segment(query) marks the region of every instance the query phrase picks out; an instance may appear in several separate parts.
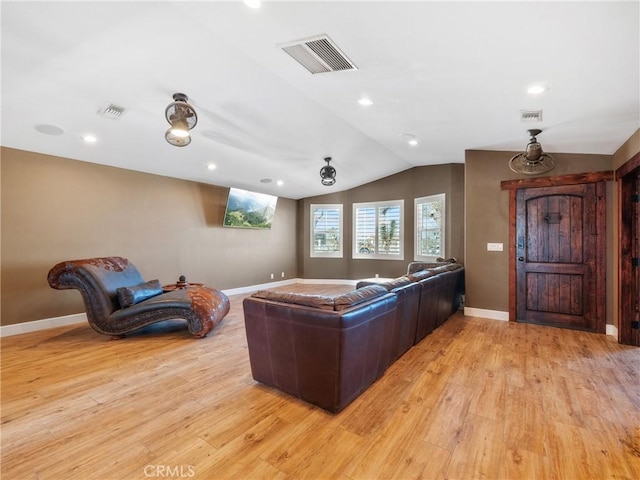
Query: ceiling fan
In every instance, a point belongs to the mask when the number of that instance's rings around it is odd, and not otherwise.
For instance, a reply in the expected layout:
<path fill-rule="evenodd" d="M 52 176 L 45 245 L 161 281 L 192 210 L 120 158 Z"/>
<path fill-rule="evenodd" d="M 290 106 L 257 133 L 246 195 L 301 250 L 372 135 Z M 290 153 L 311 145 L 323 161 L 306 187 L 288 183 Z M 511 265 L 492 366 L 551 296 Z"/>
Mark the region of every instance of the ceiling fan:
<path fill-rule="evenodd" d="M 537 141 L 536 136 L 543 132 L 537 129 L 527 130 L 531 137 L 524 153 L 520 153 L 512 157 L 509 162 L 509 168 L 514 172 L 527 175 L 539 175 L 551 171 L 555 166 L 555 159 L 549 154 L 543 152 L 541 144 Z"/>

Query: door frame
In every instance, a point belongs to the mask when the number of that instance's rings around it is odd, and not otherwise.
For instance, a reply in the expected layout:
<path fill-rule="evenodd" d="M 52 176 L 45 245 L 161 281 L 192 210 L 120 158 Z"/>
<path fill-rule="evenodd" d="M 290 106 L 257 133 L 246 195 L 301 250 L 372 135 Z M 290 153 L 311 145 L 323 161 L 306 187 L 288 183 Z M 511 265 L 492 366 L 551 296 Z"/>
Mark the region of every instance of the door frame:
<path fill-rule="evenodd" d="M 501 181 L 501 189 L 509 191 L 509 246 L 508 250 L 509 258 L 509 321 L 513 322 L 517 321 L 516 272 L 516 252 L 517 190 L 524 188 L 549 187 L 590 183 L 598 183 L 602 185 L 597 190 L 596 195 L 605 199 L 605 181 L 613 181 L 614 175 L 613 171 L 593 172 L 549 177 L 527 178 L 513 180 Z M 597 290 L 605 290 L 606 262 L 606 235 L 598 235 L 596 248 L 598 257 L 596 262 Z M 604 333 L 606 305 L 600 305 L 604 302 L 598 302 L 597 313 L 598 332 L 601 326 Z M 603 201 L 602 207 L 597 209 L 596 215 L 602 218 L 597 218 L 596 222 L 604 224 L 606 208 Z"/>
<path fill-rule="evenodd" d="M 632 194 L 626 186 L 627 175 L 635 176 L 640 166 L 640 153 L 637 153 L 615 171 L 615 178 L 618 188 L 618 315 L 618 342 L 624 344 L 633 344 L 631 325 L 635 312 L 635 301 L 632 290 L 628 286 L 632 284 L 633 270 L 632 264 L 624 258 L 625 252 L 632 252 L 633 233 L 631 225 L 625 219 Z"/>

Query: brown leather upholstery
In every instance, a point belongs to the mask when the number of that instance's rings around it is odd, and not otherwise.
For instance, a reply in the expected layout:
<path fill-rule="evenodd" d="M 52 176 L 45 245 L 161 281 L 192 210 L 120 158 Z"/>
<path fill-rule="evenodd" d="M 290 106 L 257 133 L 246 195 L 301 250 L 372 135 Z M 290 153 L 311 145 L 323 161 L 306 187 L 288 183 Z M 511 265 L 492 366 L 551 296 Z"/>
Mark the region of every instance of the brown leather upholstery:
<path fill-rule="evenodd" d="M 369 287 L 368 299 L 344 308 L 345 299 L 335 302 L 332 310 L 308 306 L 308 301 L 302 300 L 302 304 L 280 301 L 273 295 L 269 299 L 254 297 L 245 297 L 243 304 L 251 368 L 254 379 L 332 412 L 339 412 L 384 373 L 392 361 L 392 344 L 393 332 L 396 327 L 396 312 L 397 296 L 378 286 Z M 357 294 L 361 300 L 362 291 Z"/>
<path fill-rule="evenodd" d="M 408 264 L 407 273 L 410 274 L 424 270 L 430 269 L 449 264 L 458 264 L 456 257 L 452 257 L 448 259 L 441 258 L 437 258 L 435 262 L 425 262 L 419 261 L 415 262 L 411 262 Z"/>
<path fill-rule="evenodd" d="M 420 271 L 408 276 L 415 279 L 421 288 L 415 340 L 416 344 L 447 320 L 460 307 L 461 296 L 464 291 L 464 268 L 459 264 L 446 265 L 429 270 L 423 276 Z"/>
<path fill-rule="evenodd" d="M 278 389 L 333 412 L 339 412 L 385 372 L 388 366 L 442 323 L 459 308 L 464 286 L 464 270 L 460 264 L 443 262 L 427 271 L 420 271 L 388 281 L 360 281 L 356 290 L 340 297 L 266 291 L 257 292 L 244 300 L 245 323 L 252 373 L 255 380 Z"/>
<path fill-rule="evenodd" d="M 134 287 L 145 283 L 137 268 L 124 257 L 104 257 L 62 262 L 56 265 L 49 271 L 48 282 L 51 287 L 57 289 L 76 289 L 81 292 L 89 324 L 98 332 L 110 335 L 122 335 L 151 324 L 170 319 L 185 319 L 191 334 L 197 337 L 205 337 L 226 315 L 230 309 L 229 299 L 223 292 L 203 286 L 194 288 L 175 290 L 171 292 L 159 294 L 131 306 L 121 307 L 118 297 L 118 287 Z"/>
<path fill-rule="evenodd" d="M 447 261 L 432 263 L 412 262 L 408 269 L 411 273 L 395 279 L 386 281 L 359 281 L 356 288 L 368 285 L 380 285 L 399 295 L 397 311 L 401 319 L 399 323 L 403 329 L 403 334 L 396 338 L 396 352 L 400 356 L 413 345 L 418 343 L 450 317 L 460 307 L 461 296 L 464 292 L 464 269 L 461 264 Z M 407 347 L 407 331 L 413 331 L 411 342 Z M 418 266 L 427 268 L 423 270 L 414 270 Z M 407 288 L 406 284 L 412 284 L 413 288 Z"/>
<path fill-rule="evenodd" d="M 411 280 L 407 275 L 390 280 L 381 282 L 369 281 L 361 281 L 357 283 L 356 288 L 360 289 L 369 285 L 379 285 L 385 288 L 390 292 L 395 293 L 398 297 L 396 309 L 396 315 L 397 319 L 394 325 L 394 330 L 392 334 L 392 363 L 400 357 L 414 345 L 415 340 L 420 298 L 421 288 L 420 284 Z"/>

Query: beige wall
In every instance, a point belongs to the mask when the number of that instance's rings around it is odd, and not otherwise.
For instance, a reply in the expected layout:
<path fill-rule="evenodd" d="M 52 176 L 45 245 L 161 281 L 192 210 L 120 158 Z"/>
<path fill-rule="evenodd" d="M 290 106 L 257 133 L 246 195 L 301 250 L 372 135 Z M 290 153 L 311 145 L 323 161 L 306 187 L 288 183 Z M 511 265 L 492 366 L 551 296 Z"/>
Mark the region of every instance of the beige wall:
<path fill-rule="evenodd" d="M 466 165 L 458 164 L 418 167 L 348 191 L 300 200 L 279 199 L 272 231 L 228 229 L 221 226 L 228 189 L 17 150 L 4 148 L 0 150 L 1 224 L 0 324 L 6 325 L 81 312 L 83 308 L 78 292 L 50 290 L 46 282 L 47 270 L 56 263 L 67 259 L 106 255 L 121 255 L 132 259 L 146 278 L 158 278 L 164 283 L 173 282 L 179 274 L 224 289 L 268 283 L 272 272 L 278 281 L 283 270 L 286 277 L 359 279 L 373 275 L 398 276 L 413 258 L 413 198 L 446 192 L 448 208 L 447 255 L 459 257 L 466 265 L 467 307 L 501 311 L 508 311 L 508 193 L 500 189 L 500 181 L 520 178 L 508 169 L 507 162 L 515 152 L 466 151 Z M 405 198 L 405 259 L 401 261 L 350 260 L 351 236 L 351 209 L 354 202 L 389 200 Z M 309 258 L 309 205 L 313 203 L 343 203 L 345 215 L 345 259 Z M 553 175 L 615 169 L 640 151 L 640 129 L 612 156 L 555 154 L 558 164 Z M 617 326 L 617 191 L 614 181 L 607 188 L 607 321 Z M 505 252 L 486 252 L 487 242 L 503 242 Z"/>
<path fill-rule="evenodd" d="M 146 279 L 158 278 L 163 283 L 173 283 L 182 273 L 191 281 L 203 282 L 221 290 L 270 282 L 271 272 L 279 281 L 284 270 L 286 279 L 297 277 L 297 232 L 296 201 L 279 197 L 272 229 L 267 231 L 221 227 L 229 188 L 197 183 L 6 148 L 1 149 L 1 287 L 1 324 L 6 325 L 82 312 L 84 308 L 78 291 L 59 291 L 49 288 L 46 279 L 48 270 L 58 262 L 71 259 L 115 255 L 127 257 L 136 265 Z"/>
<path fill-rule="evenodd" d="M 344 192 L 308 198 L 299 202 L 299 224 L 302 225 L 300 251 L 301 273 L 304 278 L 336 279 L 340 278 L 353 279 L 372 277 L 377 273 L 382 277 L 395 277 L 406 273 L 408 263 L 413 261 L 414 248 L 413 241 L 414 229 L 413 222 L 414 198 L 441 193 L 446 193 L 447 230 L 445 236 L 447 256 L 455 256 L 464 262 L 464 164 L 448 164 L 433 166 L 417 167 Z M 394 200 L 404 199 L 404 261 L 351 259 L 352 237 L 352 203 Z M 343 205 L 344 250 L 342 259 L 318 258 L 310 258 L 310 204 L 323 204 L 339 203 Z"/>
<path fill-rule="evenodd" d="M 509 238 L 509 192 L 501 189 L 500 182 L 504 180 L 513 180 L 523 177 L 509 170 L 508 163 L 509 159 L 518 152 L 490 151 L 482 151 L 468 150 L 465 155 L 465 204 L 466 226 L 465 262 L 466 268 L 466 306 L 474 308 L 508 312 L 508 301 L 509 287 L 508 276 L 509 260 L 508 256 Z M 547 176 L 611 170 L 612 156 L 606 155 L 554 154 L 557 165 Z M 614 208 L 611 191 L 611 184 L 607 187 L 607 219 L 612 217 Z M 487 243 L 504 243 L 504 252 L 487 251 Z M 607 275 L 609 281 L 612 275 L 611 254 L 611 241 L 607 246 L 607 256 L 608 260 Z M 612 299 L 608 299 L 607 319 L 612 317 Z"/>

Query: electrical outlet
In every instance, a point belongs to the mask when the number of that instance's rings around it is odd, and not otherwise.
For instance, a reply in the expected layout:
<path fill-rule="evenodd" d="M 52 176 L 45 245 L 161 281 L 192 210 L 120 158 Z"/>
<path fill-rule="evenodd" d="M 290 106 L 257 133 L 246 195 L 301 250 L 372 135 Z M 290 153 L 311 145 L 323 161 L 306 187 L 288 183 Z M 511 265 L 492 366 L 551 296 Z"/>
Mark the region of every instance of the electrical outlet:
<path fill-rule="evenodd" d="M 281 272 L 281 277 L 284 278 L 285 276 L 285 272 Z"/>
<path fill-rule="evenodd" d="M 272 272 L 270 275 L 271 280 L 272 279 L 274 279 L 274 275 Z"/>
<path fill-rule="evenodd" d="M 487 243 L 487 251 L 503 251 L 503 243 Z"/>

